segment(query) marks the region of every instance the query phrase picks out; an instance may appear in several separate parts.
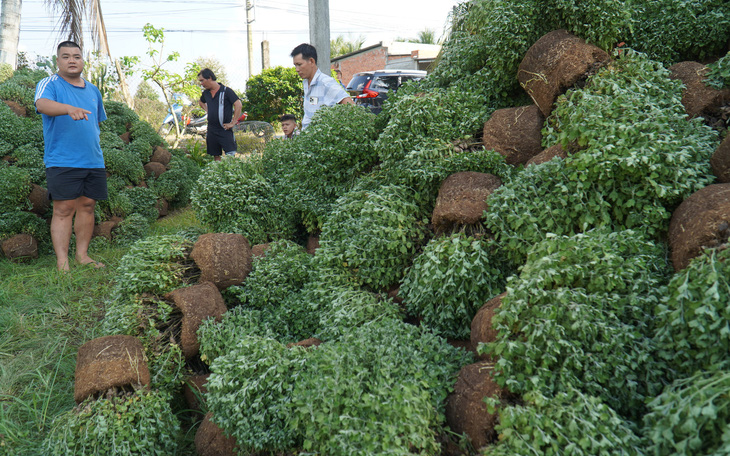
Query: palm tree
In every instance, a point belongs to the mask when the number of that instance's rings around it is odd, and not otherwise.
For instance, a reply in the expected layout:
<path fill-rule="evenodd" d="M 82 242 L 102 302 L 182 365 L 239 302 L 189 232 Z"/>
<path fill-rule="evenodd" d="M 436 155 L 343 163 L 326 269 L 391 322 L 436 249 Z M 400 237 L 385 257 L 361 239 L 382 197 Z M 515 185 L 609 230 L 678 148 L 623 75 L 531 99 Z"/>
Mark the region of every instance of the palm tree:
<path fill-rule="evenodd" d="M 22 5 L 22 0 L 3 0 L 0 3 L 0 64 L 6 63 L 11 65 L 15 70 L 17 63 L 17 52 L 19 36 Z"/>
<path fill-rule="evenodd" d="M 339 35 L 336 39 L 330 41 L 330 54 L 332 58 L 351 53 L 360 49 L 365 41 L 365 37 L 361 36 L 352 41 L 347 41 L 343 35 Z"/>

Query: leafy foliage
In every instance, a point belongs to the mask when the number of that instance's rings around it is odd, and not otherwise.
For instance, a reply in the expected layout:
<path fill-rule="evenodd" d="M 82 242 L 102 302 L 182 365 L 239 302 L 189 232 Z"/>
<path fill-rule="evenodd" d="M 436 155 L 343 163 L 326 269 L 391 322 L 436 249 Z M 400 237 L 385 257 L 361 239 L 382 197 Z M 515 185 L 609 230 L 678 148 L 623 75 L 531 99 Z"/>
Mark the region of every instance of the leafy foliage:
<path fill-rule="evenodd" d="M 159 197 L 163 198 L 169 202 L 170 206 L 174 208 L 183 207 L 189 204 L 191 192 L 195 184 L 201 173 L 201 169 L 196 162 L 186 155 L 178 153 L 174 153 L 168 166 L 169 169 L 158 178 L 148 178 L 148 185 Z"/>
<path fill-rule="evenodd" d="M 303 438 L 302 446 L 305 451 L 327 454 L 436 454 L 438 448 L 433 427 L 443 421 L 443 404 L 460 366 L 470 361 L 470 355 L 462 350 L 451 347 L 442 339 L 428 332 L 392 319 L 387 319 L 374 323 L 366 324 L 345 335 L 337 341 L 323 344 L 312 351 L 294 386 L 291 403 L 291 425 Z"/>
<path fill-rule="evenodd" d="M 426 233 L 425 228 L 427 221 L 419 217 L 418 207 L 411 202 L 412 196 L 410 189 L 398 186 L 384 186 L 376 191 L 353 191 L 340 198 L 336 204 L 336 208 L 322 229 L 318 253 L 334 268 L 345 267 L 354 282 L 375 289 L 380 289 L 399 282 L 408 263 L 424 240 Z"/>
<path fill-rule="evenodd" d="M 15 161 L 14 166 L 25 169 L 29 173 L 32 183 L 45 187 L 46 183 L 45 165 L 43 159 L 44 155 L 44 151 L 30 144 L 26 144 L 15 149 L 10 155 Z"/>
<path fill-rule="evenodd" d="M 511 250 L 513 259 L 519 262 L 528 248 L 545 237 L 546 233 L 570 234 L 608 225 L 615 229 L 642 228 L 651 236 L 659 236 L 666 231 L 671 209 L 688 196 L 712 181 L 708 160 L 717 145 L 717 134 L 697 120 L 687 120 L 681 101 L 681 86 L 668 78 L 668 71 L 643 55 L 626 51 L 624 56 L 592 77 L 585 88 L 572 91 L 565 97 L 560 97 L 544 131 L 546 147 L 558 143 L 575 152 L 563 161 L 557 160 L 535 167 L 530 167 L 491 194 L 485 223 L 497 240 Z"/>
<path fill-rule="evenodd" d="M 32 235 L 38 243 L 39 253 L 50 252 L 51 242 L 50 229 L 48 224 L 41 218 L 30 212 L 15 210 L 6 211 L 0 212 L 0 241 L 18 234 L 24 233 Z"/>
<path fill-rule="evenodd" d="M 124 143 L 114 133 L 108 132 L 102 132 L 100 138 L 106 169 L 110 174 L 119 176 L 123 178 L 128 182 L 135 185 L 140 183 L 145 177 L 145 172 L 141 161 L 138 154 L 135 150 L 124 147 Z"/>
<path fill-rule="evenodd" d="M 488 455 L 503 456 L 535 454 L 546 455 L 607 456 L 616 454 L 639 456 L 644 454 L 640 439 L 633 424 L 623 419 L 610 407 L 597 398 L 574 390 L 559 393 L 554 396 L 546 396 L 534 390 L 524 395 L 525 405 L 511 406 L 499 409 L 500 421 L 496 429 L 500 434 L 500 443 L 488 448 Z"/>
<path fill-rule="evenodd" d="M 265 69 L 259 74 L 253 76 L 247 81 L 245 98 L 243 102 L 243 110 L 249 113 L 249 120 L 257 120 L 272 123 L 278 121 L 278 117 L 285 113 L 294 115 L 301 120 L 303 113 L 302 102 L 303 92 L 301 80 L 293 67 L 287 68 L 278 66 L 271 68 Z"/>
<path fill-rule="evenodd" d="M 121 136 L 128 131 L 132 124 L 139 121 L 139 116 L 124 103 L 116 101 L 106 100 L 104 103 L 104 108 L 107 115 L 107 120 L 101 123 L 100 126 L 101 131 L 105 131 L 113 133 L 117 136 Z"/>
<path fill-rule="evenodd" d="M 267 307 L 280 307 L 292 293 L 299 291 L 307 280 L 311 257 L 302 247 L 290 241 L 282 240 L 272 243 L 263 257 L 254 258 L 252 271 L 241 286 L 230 287 L 243 304 L 251 308 L 261 309 Z"/>
<path fill-rule="evenodd" d="M 716 455 L 728 455 L 728 433 L 727 424 L 730 420 L 730 407 L 727 392 L 730 387 L 730 373 L 726 370 L 713 370 L 706 372 L 698 372 L 690 377 L 678 380 L 667 386 L 661 394 L 649 403 L 650 412 L 644 418 L 644 433 L 647 442 L 646 446 L 647 454 L 687 456 Z"/>
<path fill-rule="evenodd" d="M 548 396 L 574 389 L 600 398 L 624 415 L 640 415 L 644 399 L 656 392 L 661 374 L 661 365 L 654 360 L 652 340 L 652 310 L 658 301 L 657 290 L 663 283 L 667 271 L 666 252 L 634 231 L 610 232 L 599 230 L 573 236 L 552 236 L 536 245 L 530 252 L 520 274 L 508 280 L 507 293 L 491 322 L 498 332 L 497 341 L 480 345 L 479 350 L 497 356 L 495 379 L 514 393 L 524 393 L 535 389 Z"/>
<path fill-rule="evenodd" d="M 191 195 L 192 206 L 201 222 L 208 224 L 217 232 L 227 232 L 244 234 L 252 245 L 268 242 L 272 240 L 292 238 L 295 228 L 294 215 L 284 209 L 284 197 L 261 172 L 261 161 L 259 157 L 252 156 L 239 160 L 224 160 L 206 167 L 195 185 Z"/>
<path fill-rule="evenodd" d="M 139 391 L 134 394 L 110 399 L 87 400 L 74 409 L 60 416 L 54 421 L 52 430 L 44 444 L 44 453 L 67 456 L 92 455 L 105 454 L 111 456 L 178 454 L 181 431 L 180 423 L 170 408 L 170 396 L 160 393 Z"/>
<path fill-rule="evenodd" d="M 730 51 L 726 55 L 708 66 L 709 70 L 706 76 L 706 81 L 707 85 L 717 89 L 730 88 Z"/>
<path fill-rule="evenodd" d="M 718 250 L 712 249 L 693 259 L 687 268 L 675 274 L 664 291 L 664 300 L 656 307 L 657 329 L 655 339 L 661 356 L 680 378 L 692 375 L 694 372 L 730 368 L 730 334 L 727 330 L 730 326 L 730 310 L 727 305 L 730 300 L 730 249 Z"/>
<path fill-rule="evenodd" d="M 288 348 L 272 339 L 244 335 L 235 346 L 229 347 L 228 353 L 215 359 L 211 366 L 211 374 L 206 385 L 207 390 L 206 397 L 209 409 L 213 414 L 213 421 L 237 441 L 237 445 L 245 451 L 266 450 L 283 450 L 293 447 L 297 441 L 297 433 L 290 426 L 289 404 L 293 390 L 307 357 L 307 352 L 299 347 Z"/>
<path fill-rule="evenodd" d="M 506 276 L 504 268 L 493 243 L 485 239 L 477 239 L 460 234 L 455 234 L 447 237 L 434 239 L 427 244 L 408 270 L 401 284 L 400 293 L 410 314 L 422 317 L 422 322 L 441 336 L 452 339 L 469 339 L 471 330 L 470 325 L 477 311 L 486 301 L 502 292 Z"/>
<path fill-rule="evenodd" d="M 30 176 L 27 170 L 19 167 L 11 166 L 0 164 L 0 213 L 9 211 L 30 209 L 30 202 L 28 198 L 31 190 L 31 181 Z"/>
<path fill-rule="evenodd" d="M 633 5 L 633 19 L 628 41 L 631 46 L 666 64 L 689 60 L 702 60 L 717 55 L 722 51 L 730 36 L 730 5 L 721 0 L 660 0 Z"/>
<path fill-rule="evenodd" d="M 323 341 L 337 340 L 364 324 L 376 324 L 376 322 L 391 319 L 396 320 L 402 317 L 399 307 L 390 299 L 383 299 L 373 293 L 348 287 L 331 286 L 327 294 L 328 298 L 324 306 L 320 306 L 318 310 L 320 317 L 317 337 Z"/>

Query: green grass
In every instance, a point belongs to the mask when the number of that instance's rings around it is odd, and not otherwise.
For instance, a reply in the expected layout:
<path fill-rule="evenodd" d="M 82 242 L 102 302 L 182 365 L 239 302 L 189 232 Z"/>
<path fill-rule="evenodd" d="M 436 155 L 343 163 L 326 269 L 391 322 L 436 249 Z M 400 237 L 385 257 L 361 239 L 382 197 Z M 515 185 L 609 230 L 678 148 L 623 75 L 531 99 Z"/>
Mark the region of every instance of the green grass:
<path fill-rule="evenodd" d="M 40 448 L 54 418 L 73 407 L 74 376 L 77 351 L 82 344 L 98 336 L 100 321 L 105 311 L 105 301 L 112 285 L 111 278 L 127 248 L 110 247 L 104 250 L 90 252 L 92 257 L 105 263 L 107 267 L 101 270 L 76 265 L 68 275 L 55 271 L 55 256 L 44 256 L 28 263 L 17 264 L 0 258 L 0 456 L 40 456 Z M 167 234 L 182 229 L 200 225 L 191 210 L 180 210 L 154 224 L 152 234 Z"/>

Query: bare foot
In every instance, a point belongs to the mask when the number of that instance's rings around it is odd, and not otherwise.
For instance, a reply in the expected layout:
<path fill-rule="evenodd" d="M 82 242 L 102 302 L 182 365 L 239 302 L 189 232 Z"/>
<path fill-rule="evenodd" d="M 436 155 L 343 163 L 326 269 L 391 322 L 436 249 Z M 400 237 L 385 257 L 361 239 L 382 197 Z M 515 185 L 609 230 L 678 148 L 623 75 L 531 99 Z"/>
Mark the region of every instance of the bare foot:
<path fill-rule="evenodd" d="M 96 269 L 100 269 L 105 267 L 105 264 L 96 261 L 87 256 L 87 257 L 82 259 L 77 257 L 76 260 L 80 265 L 91 265 Z"/>
<path fill-rule="evenodd" d="M 60 272 L 67 272 L 71 269 L 67 260 L 64 261 L 57 261 L 57 270 Z"/>

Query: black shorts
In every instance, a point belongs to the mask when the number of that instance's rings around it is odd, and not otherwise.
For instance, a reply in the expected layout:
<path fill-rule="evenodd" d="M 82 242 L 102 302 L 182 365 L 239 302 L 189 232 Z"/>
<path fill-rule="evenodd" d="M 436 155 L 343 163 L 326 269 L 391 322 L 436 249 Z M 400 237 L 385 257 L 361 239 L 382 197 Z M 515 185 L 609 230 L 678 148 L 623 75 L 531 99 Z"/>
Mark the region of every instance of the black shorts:
<path fill-rule="evenodd" d="M 96 201 L 108 199 L 106 172 L 105 168 L 82 168 L 60 167 L 51 167 L 46 169 L 46 175 L 49 200 L 73 200 L 82 196 L 92 199 Z"/>
<path fill-rule="evenodd" d="M 224 152 L 234 152 L 238 149 L 235 140 L 232 130 L 212 129 L 209 128 L 206 135 L 207 151 L 208 154 L 214 156 L 220 156 Z"/>

